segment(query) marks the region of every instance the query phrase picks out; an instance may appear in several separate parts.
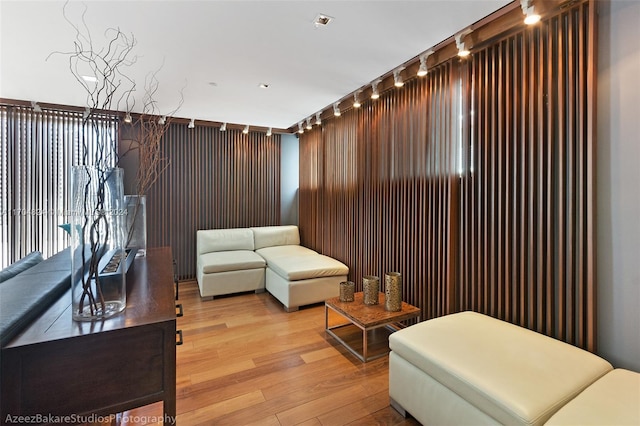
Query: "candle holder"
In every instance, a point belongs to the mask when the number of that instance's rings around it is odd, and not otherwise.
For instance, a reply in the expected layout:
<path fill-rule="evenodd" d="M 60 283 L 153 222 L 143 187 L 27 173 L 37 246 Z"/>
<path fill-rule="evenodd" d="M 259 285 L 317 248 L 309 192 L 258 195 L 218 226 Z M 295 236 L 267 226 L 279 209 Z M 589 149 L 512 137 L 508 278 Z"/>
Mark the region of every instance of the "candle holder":
<path fill-rule="evenodd" d="M 387 311 L 396 312 L 402 310 L 402 275 L 398 272 L 390 272 L 385 275 L 385 310 Z"/>
<path fill-rule="evenodd" d="M 354 300 L 355 287 L 355 283 L 351 281 L 345 281 L 340 283 L 340 296 L 339 300 L 342 302 L 353 302 Z"/>
<path fill-rule="evenodd" d="M 370 276 L 366 275 L 368 276 L 363 276 L 363 303 L 366 305 L 377 305 L 379 302 L 379 292 L 380 288 L 379 281 L 379 277 L 375 276 Z"/>

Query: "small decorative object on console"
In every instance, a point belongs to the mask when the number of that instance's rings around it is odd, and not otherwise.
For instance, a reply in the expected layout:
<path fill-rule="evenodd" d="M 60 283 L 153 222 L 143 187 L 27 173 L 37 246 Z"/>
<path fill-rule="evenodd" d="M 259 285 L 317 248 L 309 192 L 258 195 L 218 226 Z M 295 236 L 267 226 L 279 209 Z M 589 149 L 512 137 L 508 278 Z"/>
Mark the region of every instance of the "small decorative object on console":
<path fill-rule="evenodd" d="M 379 277 L 366 275 L 367 276 L 363 276 L 363 295 L 364 293 L 363 303 L 366 305 L 376 305 L 380 302 L 378 297 L 380 288 L 379 283 Z"/>
<path fill-rule="evenodd" d="M 385 310 L 387 311 L 396 312 L 402 310 L 402 275 L 398 272 L 388 272 L 385 276 Z"/>
<path fill-rule="evenodd" d="M 355 283 L 351 281 L 344 281 L 340 283 L 340 302 L 354 302 L 355 287 Z"/>

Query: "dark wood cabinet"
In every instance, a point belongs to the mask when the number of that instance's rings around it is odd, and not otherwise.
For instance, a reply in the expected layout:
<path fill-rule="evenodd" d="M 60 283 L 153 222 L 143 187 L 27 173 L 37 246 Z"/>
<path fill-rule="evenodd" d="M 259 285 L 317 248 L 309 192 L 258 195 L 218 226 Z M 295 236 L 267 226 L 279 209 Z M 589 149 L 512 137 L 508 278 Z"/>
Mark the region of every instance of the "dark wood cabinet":
<path fill-rule="evenodd" d="M 102 321 L 90 322 L 77 322 L 72 320 L 70 291 L 66 293 L 38 318 L 5 346 L 1 352 L 0 424 L 8 425 L 15 416 L 33 416 L 34 423 L 60 422 L 67 415 L 70 424 L 84 417 L 109 415 L 159 401 L 163 402 L 165 424 L 169 424 L 176 414 L 176 323 L 172 257 L 170 248 L 148 249 L 146 257 L 136 259 L 127 274 L 127 307 L 121 314 Z"/>

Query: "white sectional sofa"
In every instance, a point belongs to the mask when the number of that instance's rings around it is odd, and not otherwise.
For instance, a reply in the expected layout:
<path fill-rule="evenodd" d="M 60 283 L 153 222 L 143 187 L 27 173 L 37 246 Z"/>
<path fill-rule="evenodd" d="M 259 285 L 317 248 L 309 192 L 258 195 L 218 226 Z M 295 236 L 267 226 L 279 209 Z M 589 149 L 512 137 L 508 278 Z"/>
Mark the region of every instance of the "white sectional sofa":
<path fill-rule="evenodd" d="M 521 327 L 474 312 L 461 312 L 419 323 L 390 335 L 389 390 L 391 405 L 403 414 L 409 413 L 424 425 L 448 425 L 533 425 L 640 424 L 640 411 L 637 404 L 640 393 L 640 375 L 633 372 L 614 370 L 609 362 L 593 354 L 563 342 Z"/>
<path fill-rule="evenodd" d="M 300 306 L 320 302 L 339 295 L 339 283 L 347 279 L 348 267 L 341 262 L 300 245 L 299 231 L 296 225 L 229 229 L 207 230 L 197 231 L 197 277 L 201 296 L 206 297 L 254 290 L 258 292 L 265 289 L 282 303 L 288 312 L 297 310 Z"/>

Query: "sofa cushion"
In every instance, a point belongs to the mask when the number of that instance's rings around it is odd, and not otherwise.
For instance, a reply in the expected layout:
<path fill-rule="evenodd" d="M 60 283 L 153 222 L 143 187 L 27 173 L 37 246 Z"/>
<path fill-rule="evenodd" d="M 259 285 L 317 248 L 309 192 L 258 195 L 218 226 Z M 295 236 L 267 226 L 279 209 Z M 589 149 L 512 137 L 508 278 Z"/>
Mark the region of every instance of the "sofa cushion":
<path fill-rule="evenodd" d="M 254 245 L 256 250 L 266 247 L 289 245 L 300 245 L 300 240 L 298 227 L 294 225 L 285 225 L 282 226 L 256 227 L 250 228 L 253 232 L 254 236 Z"/>
<path fill-rule="evenodd" d="M 315 251 L 306 247 L 298 245 L 280 245 L 282 246 L 266 247 L 261 249 L 257 249 L 256 252 L 257 253 L 268 261 L 270 260 L 274 260 L 279 258 L 295 256 L 314 256 L 320 254 Z"/>
<path fill-rule="evenodd" d="M 640 373 L 622 369 L 615 369 L 604 376 L 587 388 L 580 394 L 557 412 L 546 424 L 556 426 L 583 425 L 640 425 Z"/>
<path fill-rule="evenodd" d="M 42 254 L 38 251 L 35 251 L 17 261 L 0 271 L 0 283 L 1 283 L 17 275 L 26 270 L 39 263 L 43 260 Z"/>
<path fill-rule="evenodd" d="M 217 252 L 207 253 L 200 255 L 199 262 L 204 273 L 212 273 L 262 268 L 266 266 L 265 260 L 253 251 L 237 250 L 235 251 Z"/>
<path fill-rule="evenodd" d="M 300 246 L 279 246 L 277 247 L 269 247 L 257 250 L 256 252 L 265 258 L 269 268 L 282 277 L 290 281 L 295 281 L 313 278 L 329 277 L 336 276 L 343 276 L 348 274 L 348 267 L 335 259 L 320 254 L 310 249 Z"/>
<path fill-rule="evenodd" d="M 254 250 L 254 241 L 253 232 L 247 228 L 235 228 L 231 229 L 223 229 L 201 230 L 197 230 L 197 253 L 200 254 L 214 252 L 241 250 Z"/>
<path fill-rule="evenodd" d="M 476 407 L 504 424 L 541 424 L 561 407 L 592 383 L 612 369 L 607 361 L 579 348 L 527 329 L 474 312 L 462 312 L 416 324 L 390 335 L 389 342 L 392 351 L 445 386 Z"/>

